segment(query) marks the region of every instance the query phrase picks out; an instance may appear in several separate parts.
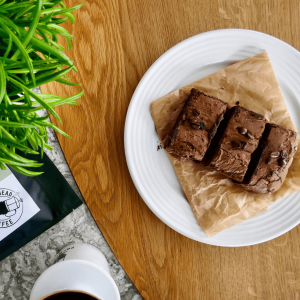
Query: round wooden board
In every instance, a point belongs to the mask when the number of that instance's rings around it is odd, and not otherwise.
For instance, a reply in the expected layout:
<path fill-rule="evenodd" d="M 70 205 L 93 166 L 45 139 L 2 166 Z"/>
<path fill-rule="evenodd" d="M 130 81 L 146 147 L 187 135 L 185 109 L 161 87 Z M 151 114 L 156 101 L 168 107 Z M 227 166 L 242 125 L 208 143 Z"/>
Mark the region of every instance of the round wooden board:
<path fill-rule="evenodd" d="M 261 31 L 276 36 L 300 50 L 300 16 L 299 4 L 297 0 L 247 1 L 220 0 L 216 1 L 142 0 L 138 1 L 122 0 L 85 0 L 83 7 L 75 12 L 76 20 L 74 25 L 67 24 L 67 28 L 76 38 L 73 43 L 73 50 L 67 50 L 66 54 L 75 60 L 79 73 L 73 72 L 69 76 L 72 81 L 82 83 L 81 87 L 70 87 L 55 82 L 42 87 L 43 92 L 56 94 L 65 97 L 85 89 L 85 94 L 78 102 L 79 106 L 64 106 L 56 109 L 65 124 L 59 127 L 72 136 L 71 140 L 58 136 L 60 144 L 73 174 L 85 200 L 95 220 L 116 256 L 131 279 L 145 299 L 265 299 L 299 299 L 300 279 L 300 235 L 299 226 L 275 240 L 259 245 L 241 248 L 224 248 L 206 245 L 191 240 L 170 229 L 151 212 L 137 193 L 129 174 L 126 163 L 124 149 L 124 126 L 127 109 L 132 95 L 140 79 L 153 62 L 168 49 L 179 42 L 198 33 L 221 28 L 243 28 Z M 66 0 L 67 7 L 77 5 L 79 1 Z M 57 125 L 56 120 L 51 120 Z"/>

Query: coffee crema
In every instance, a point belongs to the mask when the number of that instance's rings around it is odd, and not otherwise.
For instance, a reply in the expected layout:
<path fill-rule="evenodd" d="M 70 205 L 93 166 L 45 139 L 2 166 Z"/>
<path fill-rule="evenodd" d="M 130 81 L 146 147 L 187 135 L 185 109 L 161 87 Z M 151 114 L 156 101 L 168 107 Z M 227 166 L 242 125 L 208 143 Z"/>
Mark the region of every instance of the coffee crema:
<path fill-rule="evenodd" d="M 101 300 L 101 299 L 91 295 L 84 292 L 76 291 L 62 291 L 60 292 L 56 292 L 56 293 L 46 297 L 40 300 Z"/>

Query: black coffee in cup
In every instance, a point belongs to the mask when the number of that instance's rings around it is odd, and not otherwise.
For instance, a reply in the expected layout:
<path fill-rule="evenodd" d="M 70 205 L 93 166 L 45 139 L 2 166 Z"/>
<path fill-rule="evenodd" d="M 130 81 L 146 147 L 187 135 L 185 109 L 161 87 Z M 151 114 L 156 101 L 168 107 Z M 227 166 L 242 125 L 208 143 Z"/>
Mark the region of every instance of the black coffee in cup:
<path fill-rule="evenodd" d="M 48 295 L 45 299 L 44 297 L 43 300 L 102 300 L 100 299 L 90 295 L 83 292 L 71 291 L 61 291 L 63 292 L 58 292 L 49 296 Z"/>

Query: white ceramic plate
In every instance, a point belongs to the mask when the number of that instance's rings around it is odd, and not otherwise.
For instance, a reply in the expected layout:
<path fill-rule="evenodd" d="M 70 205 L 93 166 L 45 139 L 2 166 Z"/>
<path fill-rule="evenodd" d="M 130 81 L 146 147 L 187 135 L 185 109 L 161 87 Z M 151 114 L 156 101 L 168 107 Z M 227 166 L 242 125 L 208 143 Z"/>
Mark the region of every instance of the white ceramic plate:
<path fill-rule="evenodd" d="M 157 151 L 159 140 L 150 111 L 150 103 L 155 100 L 173 91 L 230 65 L 232 62 L 242 60 L 260 53 L 266 50 L 270 57 L 279 83 L 286 100 L 289 111 L 299 132 L 300 126 L 299 116 L 300 112 L 300 53 L 294 48 L 282 41 L 269 35 L 254 31 L 238 29 L 225 29 L 203 33 L 190 38 L 176 45 L 161 56 L 148 70 L 137 87 L 131 101 L 127 115 L 125 129 L 125 149 L 127 162 L 131 176 L 140 195 L 156 216 L 173 229 L 187 237 L 207 244 L 230 247 L 251 245 L 261 243 L 282 235 L 300 223 L 300 193 L 298 192 L 279 200 L 269 207 L 269 211 L 226 230 L 210 238 L 207 237 L 198 224 L 190 207 L 183 195 L 180 184 L 164 150 Z"/>

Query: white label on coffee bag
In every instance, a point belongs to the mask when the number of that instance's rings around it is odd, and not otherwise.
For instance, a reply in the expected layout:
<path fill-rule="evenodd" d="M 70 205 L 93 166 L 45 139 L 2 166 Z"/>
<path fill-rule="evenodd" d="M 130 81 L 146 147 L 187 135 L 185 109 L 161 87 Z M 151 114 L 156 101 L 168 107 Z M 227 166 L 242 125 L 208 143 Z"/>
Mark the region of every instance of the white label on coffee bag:
<path fill-rule="evenodd" d="M 31 197 L 19 182 L 9 169 L 4 171 L 0 169 L 0 241 L 10 234 L 40 211 L 39 207 L 36 204 Z"/>

